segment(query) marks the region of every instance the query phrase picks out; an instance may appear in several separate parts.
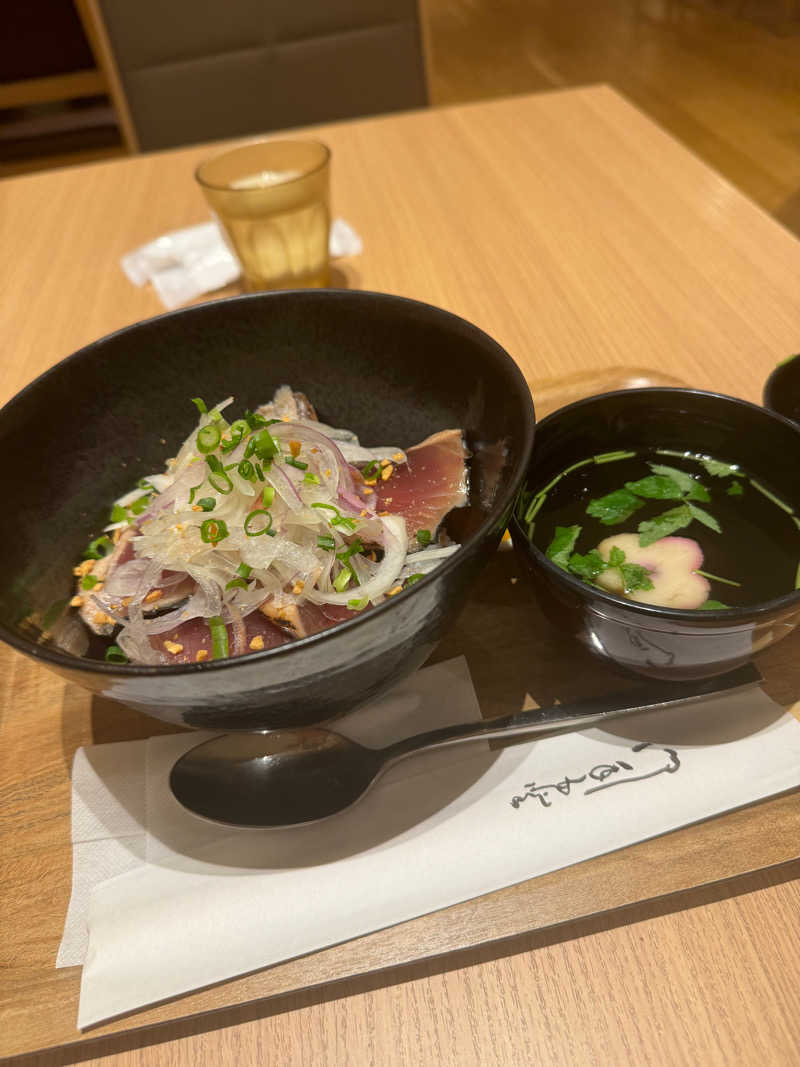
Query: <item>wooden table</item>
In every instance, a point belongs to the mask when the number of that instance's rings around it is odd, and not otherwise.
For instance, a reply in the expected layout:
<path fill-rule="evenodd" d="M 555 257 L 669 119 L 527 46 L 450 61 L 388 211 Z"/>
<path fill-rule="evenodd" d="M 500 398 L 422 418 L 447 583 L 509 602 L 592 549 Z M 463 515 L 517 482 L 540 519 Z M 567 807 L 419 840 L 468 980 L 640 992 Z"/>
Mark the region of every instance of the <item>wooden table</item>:
<path fill-rule="evenodd" d="M 609 89 L 593 88 L 336 125 L 316 130 L 334 149 L 333 205 L 364 236 L 364 255 L 336 265 L 337 284 L 401 293 L 444 306 L 476 322 L 506 346 L 533 381 L 608 367 L 648 366 L 695 384 L 758 400 L 763 380 L 775 362 L 800 348 L 800 243 Z M 140 1033 L 98 1041 L 96 1062 L 119 1065 L 146 1062 L 267 1064 L 786 1063 L 796 1059 L 800 1042 L 800 966 L 797 949 L 800 863 L 794 863 L 489 947 Z M 121 254 L 167 230 L 201 221 L 206 212 L 191 171 L 211 150 L 205 146 L 1 182 L 3 348 L 0 401 L 41 371 L 93 338 L 161 310 L 152 291 L 133 288 L 118 268 Z M 69 791 L 66 769 L 76 745 L 111 739 L 93 734 L 88 698 L 4 649 L 0 654 L 3 708 L 25 701 L 30 735 L 4 739 L 4 816 L 20 904 L 0 939 L 0 952 L 14 941 L 12 927 L 31 929 L 43 960 L 56 949 L 67 900 Z M 119 726 L 123 736 L 143 735 L 156 725 L 133 714 Z M 76 1054 L 54 1052 L 30 1060 L 42 1064 L 73 1062 Z M 30 1003 L 6 1025 L 24 1026 L 24 1013 L 47 1012 L 47 1003 Z"/>

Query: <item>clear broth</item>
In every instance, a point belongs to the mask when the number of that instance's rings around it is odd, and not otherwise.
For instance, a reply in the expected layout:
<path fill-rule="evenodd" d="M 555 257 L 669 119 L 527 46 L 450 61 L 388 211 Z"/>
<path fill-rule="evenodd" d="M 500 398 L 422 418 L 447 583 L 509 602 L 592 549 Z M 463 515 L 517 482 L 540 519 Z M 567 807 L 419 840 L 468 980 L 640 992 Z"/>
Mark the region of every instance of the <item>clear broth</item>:
<path fill-rule="evenodd" d="M 712 580 L 710 598 L 731 607 L 750 606 L 787 594 L 795 589 L 800 558 L 800 521 L 756 487 L 743 470 L 742 477 L 708 475 L 696 455 L 677 456 L 653 450 L 641 450 L 633 457 L 598 463 L 591 462 L 567 473 L 550 489 L 534 520 L 533 543 L 544 553 L 553 539 L 556 526 L 582 526 L 574 551 L 586 553 L 613 534 L 636 533 L 639 523 L 653 518 L 681 502 L 676 499 L 647 500 L 642 507 L 622 523 L 607 525 L 585 512 L 588 503 L 653 473 L 647 463 L 661 463 L 694 476 L 710 493 L 711 501 L 695 503 L 717 519 L 722 532 L 717 533 L 695 520 L 673 535 L 697 540 L 704 554 L 703 571 L 741 583 L 739 587 Z M 734 482 L 742 485 L 743 495 L 728 495 L 727 490 Z"/>

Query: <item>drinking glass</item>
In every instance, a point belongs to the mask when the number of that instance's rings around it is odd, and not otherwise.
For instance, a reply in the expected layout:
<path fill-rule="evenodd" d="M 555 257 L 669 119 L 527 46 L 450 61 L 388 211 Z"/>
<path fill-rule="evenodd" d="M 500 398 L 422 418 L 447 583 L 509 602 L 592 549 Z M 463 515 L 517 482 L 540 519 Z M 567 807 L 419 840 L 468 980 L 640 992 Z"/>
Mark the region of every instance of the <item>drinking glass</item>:
<path fill-rule="evenodd" d="M 329 282 L 329 257 L 328 248 L 330 221 L 329 192 L 330 149 L 318 141 L 270 140 L 242 146 L 206 161 L 197 168 L 196 177 L 242 268 L 245 290 L 251 291 L 305 287 L 326 287 Z"/>

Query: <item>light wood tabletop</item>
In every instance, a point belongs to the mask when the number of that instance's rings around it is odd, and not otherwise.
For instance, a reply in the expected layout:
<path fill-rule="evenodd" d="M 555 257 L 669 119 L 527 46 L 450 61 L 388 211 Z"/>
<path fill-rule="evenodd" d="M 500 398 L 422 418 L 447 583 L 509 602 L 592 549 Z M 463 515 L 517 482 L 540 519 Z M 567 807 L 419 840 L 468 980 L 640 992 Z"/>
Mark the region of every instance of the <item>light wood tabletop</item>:
<path fill-rule="evenodd" d="M 599 87 L 338 124 L 314 130 L 333 148 L 333 210 L 351 222 L 364 239 L 364 254 L 336 263 L 334 284 L 398 293 L 452 309 L 497 337 L 544 395 L 554 380 L 637 366 L 758 402 L 764 379 L 776 362 L 800 348 L 800 243 L 610 89 Z M 779 866 L 496 944 L 147 1030 L 99 1039 L 95 1046 L 38 1054 L 29 1063 L 280 1064 L 779 1064 L 800 1057 L 800 963 L 797 952 L 800 862 Z M 203 220 L 207 212 L 191 173 L 214 146 L 201 146 L 0 182 L 1 402 L 56 361 L 105 333 L 162 311 L 151 289 L 133 287 L 119 268 L 120 256 L 158 234 Z M 13 855 L 20 906 L 13 923 L 35 928 L 46 903 L 53 914 L 37 934 L 42 960 L 57 944 L 69 894 L 69 789 L 65 770 L 76 745 L 98 741 L 83 695 L 5 649 L 0 657 L 1 699 L 9 709 L 23 684 L 42 773 L 26 779 L 26 739 L 0 710 L 5 842 L 25 840 Z M 712 840 L 720 855 L 708 857 L 710 879 L 726 877 L 725 857 L 739 846 L 734 829 Z M 47 1003 L 20 1004 L 3 1025 L 24 1028 L 26 1016 L 47 1011 Z M 782 843 L 782 859 L 800 856 L 800 825 L 795 821 L 795 840 Z M 0 953 L 10 944 L 8 915 Z M 148 730 L 130 725 L 130 737 Z"/>

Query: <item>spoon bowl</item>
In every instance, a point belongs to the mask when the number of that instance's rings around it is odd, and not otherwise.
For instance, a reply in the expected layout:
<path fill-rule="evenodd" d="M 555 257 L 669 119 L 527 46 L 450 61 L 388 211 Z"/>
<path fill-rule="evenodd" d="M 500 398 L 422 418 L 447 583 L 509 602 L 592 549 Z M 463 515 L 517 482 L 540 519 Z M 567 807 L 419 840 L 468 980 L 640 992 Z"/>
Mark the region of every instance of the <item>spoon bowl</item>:
<path fill-rule="evenodd" d="M 177 762 L 171 771 L 170 786 L 181 803 L 196 814 L 210 820 L 236 826 L 280 827 L 314 822 L 347 809 L 364 794 L 384 767 L 383 751 L 369 749 L 335 732 L 319 728 L 283 729 L 266 733 L 240 733 L 214 738 L 194 748 Z"/>

